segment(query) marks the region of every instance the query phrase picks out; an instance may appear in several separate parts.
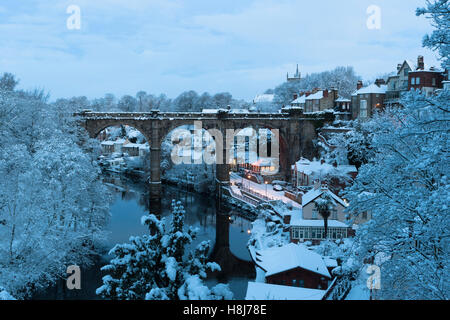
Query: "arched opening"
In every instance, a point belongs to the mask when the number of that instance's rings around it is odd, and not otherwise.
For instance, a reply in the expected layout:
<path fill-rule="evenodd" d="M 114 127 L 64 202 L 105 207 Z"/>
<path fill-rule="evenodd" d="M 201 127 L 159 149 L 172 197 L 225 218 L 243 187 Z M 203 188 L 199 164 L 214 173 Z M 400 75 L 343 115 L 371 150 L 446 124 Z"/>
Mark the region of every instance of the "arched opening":
<path fill-rule="evenodd" d="M 100 165 L 104 171 L 116 173 L 121 173 L 141 179 L 148 180 L 150 173 L 150 148 L 148 140 L 141 131 L 132 126 L 123 124 L 121 125 L 108 126 L 100 130 L 96 137 L 99 142 L 98 157 Z"/>
<path fill-rule="evenodd" d="M 265 127 L 256 128 L 248 127 L 243 129 L 235 131 L 235 133 L 230 150 L 230 156 L 231 162 L 230 167 L 231 171 L 259 183 L 269 182 L 275 179 L 282 179 L 285 174 L 285 169 L 287 165 L 287 155 L 286 157 L 287 146 L 286 142 L 282 134 L 278 130 Z"/>
<path fill-rule="evenodd" d="M 177 185 L 187 189 L 198 193 L 211 194 L 215 191 L 215 186 L 214 181 L 216 173 L 215 160 L 216 143 L 214 138 L 209 131 L 201 127 L 193 125 L 180 125 L 169 130 L 162 138 L 161 143 L 161 178 L 165 183 Z"/>

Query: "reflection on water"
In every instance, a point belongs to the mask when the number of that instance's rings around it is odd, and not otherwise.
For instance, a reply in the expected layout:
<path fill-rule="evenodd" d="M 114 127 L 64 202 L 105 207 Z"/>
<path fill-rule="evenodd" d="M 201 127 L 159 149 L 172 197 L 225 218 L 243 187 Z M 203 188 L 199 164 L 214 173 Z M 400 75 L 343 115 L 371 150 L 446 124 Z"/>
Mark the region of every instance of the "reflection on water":
<path fill-rule="evenodd" d="M 111 187 L 115 195 L 115 199 L 110 207 L 111 219 L 107 228 L 110 232 L 103 255 L 96 262 L 93 266 L 82 268 L 82 290 L 66 290 L 65 281 L 61 280 L 53 286 L 34 295 L 32 299 L 99 299 L 95 294 L 95 289 L 102 285 L 100 267 L 108 262 L 108 252 L 115 244 L 127 242 L 130 236 L 145 234 L 148 230 L 140 224 L 141 216 L 150 213 L 158 214 L 170 221 L 170 207 L 172 199 L 180 200 L 186 209 L 185 225 L 195 227 L 198 231 L 197 238 L 191 246 L 195 246 L 202 241 L 209 239 L 214 250 L 216 260 L 223 266 L 224 272 L 207 280 L 207 285 L 213 285 L 219 281 L 229 283 L 231 289 L 234 293 L 236 299 L 244 299 L 247 282 L 253 278 L 252 269 L 249 255 L 246 246 L 249 236 L 247 232 L 250 228 L 251 222 L 242 218 L 227 210 L 217 208 L 214 195 L 208 196 L 190 193 L 178 187 L 163 185 L 163 194 L 161 202 L 157 207 L 149 201 L 148 192 L 143 184 L 127 179 L 116 176 L 107 176 L 104 180 L 107 185 Z M 236 274 L 235 270 L 245 270 L 244 274 Z M 216 246 L 216 234 L 218 239 L 218 243 Z M 219 221 L 219 226 L 215 223 Z"/>

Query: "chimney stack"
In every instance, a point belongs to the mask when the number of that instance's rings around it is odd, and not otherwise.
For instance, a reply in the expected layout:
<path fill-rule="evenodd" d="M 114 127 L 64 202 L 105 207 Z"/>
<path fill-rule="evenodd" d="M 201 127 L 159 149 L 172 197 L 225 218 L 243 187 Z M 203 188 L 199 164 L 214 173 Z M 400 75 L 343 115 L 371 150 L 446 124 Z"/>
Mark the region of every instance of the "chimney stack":
<path fill-rule="evenodd" d="M 420 55 L 419 57 L 418 55 L 417 70 L 424 70 L 425 68 L 424 61 L 424 57 Z"/>
<path fill-rule="evenodd" d="M 375 84 L 379 87 L 381 86 L 379 85 L 383 85 L 385 84 L 385 80 L 383 79 L 376 79 Z"/>
<path fill-rule="evenodd" d="M 323 90 L 323 97 L 326 98 L 328 97 L 328 90 L 326 89 L 327 90 Z"/>
<path fill-rule="evenodd" d="M 361 89 L 363 87 L 363 83 L 360 79 L 357 83 L 357 90 Z"/>
<path fill-rule="evenodd" d="M 294 93 L 293 98 L 295 101 L 298 97 L 298 95 L 296 94 L 295 95 Z"/>
<path fill-rule="evenodd" d="M 401 71 L 400 70 L 402 66 L 402 64 L 398 64 L 397 67 L 397 71 Z"/>

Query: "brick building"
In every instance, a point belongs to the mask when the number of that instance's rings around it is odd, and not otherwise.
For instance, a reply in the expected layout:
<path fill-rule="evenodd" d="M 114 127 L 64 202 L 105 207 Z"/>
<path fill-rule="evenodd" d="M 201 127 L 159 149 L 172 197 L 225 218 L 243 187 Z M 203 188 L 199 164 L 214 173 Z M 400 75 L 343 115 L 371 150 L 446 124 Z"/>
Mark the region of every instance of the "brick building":
<path fill-rule="evenodd" d="M 332 279 L 330 270 L 336 266 L 335 261 L 326 260 L 320 255 L 312 251 L 302 244 L 290 243 L 281 247 L 272 247 L 264 250 L 254 251 L 250 253 L 257 267 L 264 271 L 265 283 L 280 285 L 324 290 L 327 289 Z M 330 269 L 327 267 L 327 262 L 330 266 Z"/>
<path fill-rule="evenodd" d="M 378 80 L 374 83 L 366 87 L 361 87 L 359 86 L 363 84 L 360 81 L 357 85 L 358 90 L 352 94 L 352 118 L 355 119 L 357 118 L 364 119 L 371 117 L 377 110 L 381 110 L 384 106 L 384 102 L 387 88 L 383 80 Z"/>

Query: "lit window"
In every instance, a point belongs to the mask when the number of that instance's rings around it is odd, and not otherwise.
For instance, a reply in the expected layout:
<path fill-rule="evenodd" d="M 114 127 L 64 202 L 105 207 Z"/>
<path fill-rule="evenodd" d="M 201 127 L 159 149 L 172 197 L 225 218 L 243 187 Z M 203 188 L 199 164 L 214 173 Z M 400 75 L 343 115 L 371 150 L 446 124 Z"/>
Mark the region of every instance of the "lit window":
<path fill-rule="evenodd" d="M 420 79 L 418 76 L 416 79 L 416 85 L 419 85 L 420 83 Z"/>

